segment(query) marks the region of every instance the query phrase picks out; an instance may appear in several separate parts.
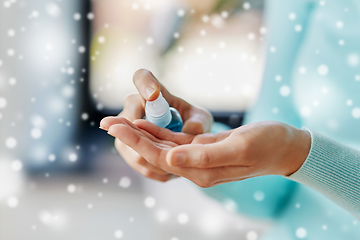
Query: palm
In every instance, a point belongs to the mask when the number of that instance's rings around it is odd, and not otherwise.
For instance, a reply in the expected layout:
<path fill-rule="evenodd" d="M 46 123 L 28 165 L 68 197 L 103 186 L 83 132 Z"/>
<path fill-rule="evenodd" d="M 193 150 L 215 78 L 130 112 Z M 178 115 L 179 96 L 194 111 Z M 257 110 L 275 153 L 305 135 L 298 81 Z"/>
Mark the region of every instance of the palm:
<path fill-rule="evenodd" d="M 171 149 L 181 145 L 194 144 L 209 144 L 218 142 L 224 139 L 230 135 L 232 131 L 227 131 L 217 134 L 206 133 L 204 134 L 195 135 L 184 133 L 177 133 L 157 126 L 144 120 L 137 120 L 133 123 L 124 118 L 121 120 L 122 124 L 114 125 L 112 132 L 121 141 L 132 148 L 148 161 L 157 165 L 162 168 L 166 166 L 166 155 Z"/>

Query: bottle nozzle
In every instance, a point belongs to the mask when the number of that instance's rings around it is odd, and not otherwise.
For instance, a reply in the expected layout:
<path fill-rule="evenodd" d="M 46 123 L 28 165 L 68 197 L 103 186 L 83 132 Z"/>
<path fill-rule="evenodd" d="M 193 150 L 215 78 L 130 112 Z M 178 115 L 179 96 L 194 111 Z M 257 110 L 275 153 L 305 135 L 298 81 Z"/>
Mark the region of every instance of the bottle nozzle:
<path fill-rule="evenodd" d="M 160 92 L 159 96 L 156 100 L 152 101 L 147 101 L 146 104 L 145 109 L 146 119 L 160 127 L 166 127 L 171 121 L 171 115 L 169 107 L 169 105 L 165 99 Z"/>

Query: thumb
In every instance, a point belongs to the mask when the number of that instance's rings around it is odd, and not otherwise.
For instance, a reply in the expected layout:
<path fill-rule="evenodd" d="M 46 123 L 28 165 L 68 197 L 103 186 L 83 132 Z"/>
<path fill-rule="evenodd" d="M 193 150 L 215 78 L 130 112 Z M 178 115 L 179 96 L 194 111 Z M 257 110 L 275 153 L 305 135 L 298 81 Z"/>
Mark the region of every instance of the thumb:
<path fill-rule="evenodd" d="M 158 98 L 160 91 L 160 84 L 158 81 L 150 71 L 145 69 L 139 69 L 134 73 L 133 78 L 133 82 L 138 90 L 143 99 L 144 99 L 148 101 L 152 101 Z"/>
<path fill-rule="evenodd" d="M 186 167 L 205 168 L 211 168 L 218 167 L 236 165 L 240 165 L 235 162 L 237 158 L 236 149 L 237 149 L 234 143 L 229 142 L 225 140 L 216 143 L 202 144 L 192 144 L 182 145 L 174 148 L 169 151 L 166 156 L 166 160 L 169 166 L 175 166 Z"/>

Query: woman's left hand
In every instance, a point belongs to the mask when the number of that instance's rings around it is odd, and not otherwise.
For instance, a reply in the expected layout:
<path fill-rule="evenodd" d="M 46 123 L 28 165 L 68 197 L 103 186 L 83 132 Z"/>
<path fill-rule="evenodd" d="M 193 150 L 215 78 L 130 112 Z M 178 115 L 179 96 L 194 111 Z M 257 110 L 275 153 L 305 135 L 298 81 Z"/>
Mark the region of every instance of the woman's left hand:
<path fill-rule="evenodd" d="M 115 124 L 110 127 L 108 133 L 132 148 L 150 163 L 176 175 L 185 177 L 201 187 L 209 187 L 223 183 L 242 180 L 253 177 L 265 175 L 281 175 L 288 176 L 299 169 L 307 157 L 310 150 L 311 138 L 308 132 L 280 122 L 270 121 L 258 122 L 245 125 L 235 129 L 215 134 L 210 133 L 195 135 L 173 132 L 167 129 L 159 127 L 145 120 L 135 120 L 133 123 L 122 117 L 119 124 Z"/>

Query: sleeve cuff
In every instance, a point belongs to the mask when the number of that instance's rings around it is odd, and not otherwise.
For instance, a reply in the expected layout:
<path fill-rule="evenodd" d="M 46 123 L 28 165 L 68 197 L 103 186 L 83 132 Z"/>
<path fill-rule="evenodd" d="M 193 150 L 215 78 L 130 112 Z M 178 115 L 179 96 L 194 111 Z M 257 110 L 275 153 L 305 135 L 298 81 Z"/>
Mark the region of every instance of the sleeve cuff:
<path fill-rule="evenodd" d="M 313 188 L 331 199 L 336 203 L 349 211 L 358 218 L 360 218 L 360 152 L 337 142 L 321 134 L 303 127 L 302 129 L 308 131 L 311 136 L 311 146 L 309 154 L 301 167 L 294 173 L 288 176 L 285 176 L 285 178 L 301 183 Z"/>

